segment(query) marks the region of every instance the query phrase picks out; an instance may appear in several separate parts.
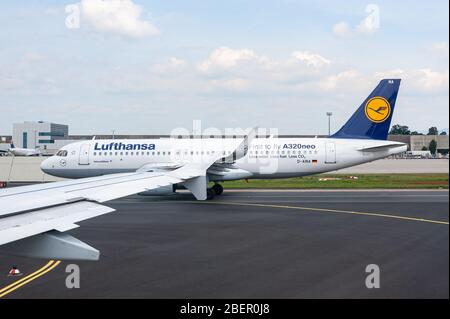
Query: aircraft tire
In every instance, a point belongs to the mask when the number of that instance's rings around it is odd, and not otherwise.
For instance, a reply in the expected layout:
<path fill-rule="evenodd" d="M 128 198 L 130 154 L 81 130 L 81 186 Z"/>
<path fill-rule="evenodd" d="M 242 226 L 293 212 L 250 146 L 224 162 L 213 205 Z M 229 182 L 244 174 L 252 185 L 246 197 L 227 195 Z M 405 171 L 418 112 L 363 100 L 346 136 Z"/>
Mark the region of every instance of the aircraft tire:
<path fill-rule="evenodd" d="M 207 190 L 207 200 L 212 200 L 215 196 L 215 191 L 214 193 L 213 189 L 209 188 Z"/>
<path fill-rule="evenodd" d="M 212 190 L 214 191 L 216 195 L 221 195 L 223 193 L 224 189 L 222 185 L 218 184 L 214 184 L 214 186 L 212 186 Z"/>

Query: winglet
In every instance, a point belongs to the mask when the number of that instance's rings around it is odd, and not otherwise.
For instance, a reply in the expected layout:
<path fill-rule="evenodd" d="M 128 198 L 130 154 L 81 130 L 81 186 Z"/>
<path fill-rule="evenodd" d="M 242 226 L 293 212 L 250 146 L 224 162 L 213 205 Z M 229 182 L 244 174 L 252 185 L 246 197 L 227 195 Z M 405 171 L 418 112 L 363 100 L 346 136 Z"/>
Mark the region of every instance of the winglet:
<path fill-rule="evenodd" d="M 246 135 L 242 141 L 238 146 L 233 153 L 228 156 L 221 159 L 218 161 L 225 163 L 233 163 L 237 160 L 247 155 L 248 149 L 251 144 L 253 140 L 257 135 L 257 132 L 258 126 L 251 128 L 247 135 Z"/>

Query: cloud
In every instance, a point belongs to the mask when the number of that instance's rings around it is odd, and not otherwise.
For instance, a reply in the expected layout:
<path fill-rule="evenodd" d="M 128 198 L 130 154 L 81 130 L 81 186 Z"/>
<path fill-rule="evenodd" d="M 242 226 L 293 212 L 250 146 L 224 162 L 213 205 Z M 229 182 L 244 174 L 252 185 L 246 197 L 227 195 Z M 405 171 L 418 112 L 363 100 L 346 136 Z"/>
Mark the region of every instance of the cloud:
<path fill-rule="evenodd" d="M 348 23 L 346 22 L 339 22 L 332 27 L 332 31 L 336 36 L 341 37 L 348 37 L 352 35 L 352 32 Z"/>
<path fill-rule="evenodd" d="M 169 59 L 169 66 L 175 68 L 183 67 L 187 65 L 187 62 L 185 60 L 174 57 L 173 57 Z"/>
<path fill-rule="evenodd" d="M 336 74 L 323 77 L 319 81 L 318 85 L 321 90 L 330 91 L 338 91 L 345 92 L 370 90 L 372 84 L 384 79 L 395 78 L 402 78 L 402 90 L 411 95 L 423 94 L 430 95 L 448 92 L 449 82 L 449 70 L 439 71 L 433 70 L 429 68 L 413 69 L 406 70 L 400 69 L 396 69 L 379 72 L 373 74 L 363 73 L 355 69 L 345 70 Z"/>
<path fill-rule="evenodd" d="M 306 73 L 306 68 L 318 69 L 331 64 L 330 60 L 317 53 L 306 51 L 296 51 L 292 52 L 289 58 L 282 60 L 275 60 L 263 55 L 258 54 L 254 51 L 250 49 L 235 49 L 227 47 L 220 47 L 213 50 L 209 57 L 198 64 L 198 70 L 202 72 L 214 73 L 221 72 L 254 72 L 258 71 L 271 72 L 283 72 L 294 68 L 303 67 Z"/>
<path fill-rule="evenodd" d="M 348 22 L 342 21 L 333 25 L 332 30 L 333 34 L 339 37 L 352 37 L 362 35 L 371 35 L 377 32 L 380 28 L 380 7 L 374 4 L 370 4 L 366 6 L 365 13 L 366 11 L 367 15 L 356 27 L 352 28 Z"/>
<path fill-rule="evenodd" d="M 309 51 L 296 51 L 292 53 L 292 57 L 303 63 L 304 63 L 308 66 L 310 66 L 318 68 L 328 65 L 332 62 L 331 61 L 318 54 L 307 52 Z"/>
<path fill-rule="evenodd" d="M 449 70 L 440 71 L 436 71 L 429 68 L 424 68 L 420 69 L 405 70 L 399 69 L 376 73 L 374 77 L 378 79 L 387 78 L 401 78 L 407 90 L 416 92 L 421 93 L 431 93 L 448 92 L 449 82 Z"/>
<path fill-rule="evenodd" d="M 362 76 L 358 71 L 354 69 L 350 69 L 331 76 L 327 76 L 319 81 L 319 87 L 324 90 L 334 90 L 340 88 L 341 90 L 344 86 L 347 87 L 353 87 L 355 83 L 358 83 Z"/>
<path fill-rule="evenodd" d="M 215 68 L 224 69 L 229 69 L 236 66 L 238 63 L 246 61 L 251 61 L 259 63 L 263 63 L 267 60 L 263 57 L 258 56 L 255 52 L 249 49 L 232 49 L 228 47 L 221 47 L 214 50 L 206 60 L 199 64 L 199 70 L 205 72 Z"/>
<path fill-rule="evenodd" d="M 82 21 L 87 24 L 96 31 L 110 33 L 133 38 L 140 38 L 148 36 L 154 36 L 160 33 L 158 29 L 152 23 L 141 19 L 142 9 L 141 7 L 135 4 L 130 0 L 82 0 L 80 3 L 81 7 Z"/>
<path fill-rule="evenodd" d="M 208 86 L 208 90 L 215 89 L 225 89 L 233 91 L 240 91 L 246 89 L 249 85 L 249 81 L 245 79 L 241 78 L 230 78 L 232 79 L 214 80 L 210 81 Z"/>
<path fill-rule="evenodd" d="M 197 64 L 198 75 L 203 78 L 202 80 L 207 82 L 206 86 L 208 91 L 223 89 L 241 91 L 248 90 L 263 92 L 275 89 L 274 86 L 295 89 L 306 86 L 305 81 L 308 82 L 320 75 L 323 69 L 333 63 L 330 60 L 317 53 L 306 51 L 294 51 L 286 59 L 274 59 L 257 53 L 253 50 L 248 48 L 236 49 L 223 46 L 213 50 L 207 58 Z"/>
<path fill-rule="evenodd" d="M 437 72 L 427 68 L 421 69 L 416 71 L 413 75 L 417 83 L 424 91 L 428 91 L 432 92 L 435 91 L 448 90 L 449 84 L 449 70 L 442 72 Z"/>

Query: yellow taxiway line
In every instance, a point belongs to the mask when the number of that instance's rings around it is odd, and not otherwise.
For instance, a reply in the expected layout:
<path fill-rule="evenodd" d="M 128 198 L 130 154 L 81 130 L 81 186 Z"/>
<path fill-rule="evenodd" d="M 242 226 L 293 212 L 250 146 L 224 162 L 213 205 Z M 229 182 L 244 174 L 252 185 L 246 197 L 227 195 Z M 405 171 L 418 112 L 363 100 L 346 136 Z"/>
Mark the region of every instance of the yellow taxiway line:
<path fill-rule="evenodd" d="M 5 287 L 0 289 L 0 298 L 1 298 L 7 295 L 21 287 L 38 278 L 44 275 L 52 270 L 58 266 L 61 262 L 62 261 L 58 261 L 50 260 L 47 264 L 31 274 L 25 277 L 20 279 L 9 285 Z"/>
<path fill-rule="evenodd" d="M 217 205 L 224 205 L 245 206 L 275 208 L 287 209 L 318 212 L 333 213 L 347 214 L 352 215 L 359 215 L 377 217 L 396 219 L 401 220 L 421 222 L 430 223 L 436 224 L 449 225 L 449 222 L 445 221 L 427 219 L 411 217 L 380 213 L 360 212 L 352 211 L 321 208 L 305 207 L 299 206 L 275 205 L 269 204 L 247 203 L 237 202 L 215 202 L 210 201 L 206 202 L 193 202 L 196 203 L 201 203 Z"/>

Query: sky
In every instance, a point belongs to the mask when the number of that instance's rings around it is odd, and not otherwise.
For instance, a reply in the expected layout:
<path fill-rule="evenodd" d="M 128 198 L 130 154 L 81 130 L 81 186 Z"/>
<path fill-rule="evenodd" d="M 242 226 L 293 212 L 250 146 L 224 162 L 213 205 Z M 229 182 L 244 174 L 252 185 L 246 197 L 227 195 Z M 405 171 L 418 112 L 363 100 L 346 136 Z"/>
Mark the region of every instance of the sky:
<path fill-rule="evenodd" d="M 446 130 L 449 126 L 449 2 L 445 0 L 422 1 L 400 0 L 380 1 L 326 0 L 243 0 L 209 1 L 83 0 L 76 2 L 53 0 L 1 1 L 0 11 L 0 134 L 10 135 L 14 122 L 42 120 L 70 125 L 70 134 L 109 134 L 114 130 L 116 134 L 168 134 L 178 127 L 192 130 L 193 121 L 201 121 L 202 128 L 214 127 L 220 129 L 258 127 L 277 130 L 281 134 L 326 134 L 328 130 L 326 112 L 333 112 L 332 130 L 336 131 L 346 121 L 382 78 L 399 78 L 403 79 L 393 121 L 425 133 L 431 125 Z"/>

